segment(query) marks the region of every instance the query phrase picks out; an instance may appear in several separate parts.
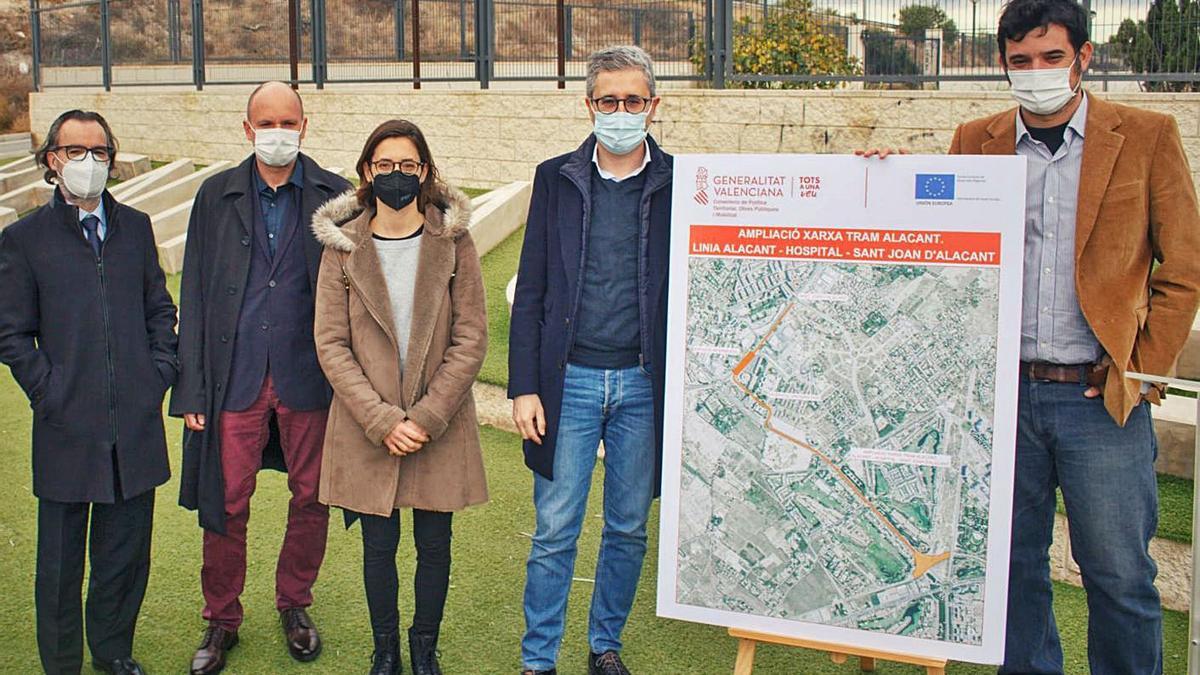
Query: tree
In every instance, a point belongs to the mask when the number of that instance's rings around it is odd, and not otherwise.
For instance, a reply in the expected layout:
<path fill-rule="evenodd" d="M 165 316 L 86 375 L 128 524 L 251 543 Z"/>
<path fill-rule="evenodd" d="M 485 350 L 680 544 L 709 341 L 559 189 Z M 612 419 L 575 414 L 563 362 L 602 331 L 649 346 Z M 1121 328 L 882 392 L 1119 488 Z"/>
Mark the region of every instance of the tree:
<path fill-rule="evenodd" d="M 735 74 L 776 75 L 856 75 L 861 72 L 857 59 L 849 57 L 846 48 L 845 39 L 826 31 L 826 24 L 818 20 L 811 0 L 782 0 L 770 8 L 761 23 L 756 23 L 748 16 L 742 18 L 734 26 L 732 69 Z M 830 88 L 837 86 L 838 82 L 814 82 L 808 81 L 750 82 L 733 79 L 729 84 L 746 88 L 772 88 L 795 89 Z"/>
<path fill-rule="evenodd" d="M 941 29 L 943 33 L 943 43 L 948 47 L 954 44 L 958 36 L 958 30 L 953 20 L 949 18 L 941 8 L 935 6 L 915 4 L 906 6 L 900 9 L 898 13 L 899 25 L 899 32 L 915 40 L 924 39 L 926 29 Z"/>
<path fill-rule="evenodd" d="M 1193 0 L 1154 0 L 1144 20 L 1124 19 L 1116 34 L 1110 37 L 1109 43 L 1116 46 L 1124 61 L 1136 73 L 1184 73 L 1196 75 L 1196 79 L 1189 81 L 1144 81 L 1142 87 L 1151 91 L 1167 91 L 1184 92 L 1200 90 L 1200 2 Z"/>

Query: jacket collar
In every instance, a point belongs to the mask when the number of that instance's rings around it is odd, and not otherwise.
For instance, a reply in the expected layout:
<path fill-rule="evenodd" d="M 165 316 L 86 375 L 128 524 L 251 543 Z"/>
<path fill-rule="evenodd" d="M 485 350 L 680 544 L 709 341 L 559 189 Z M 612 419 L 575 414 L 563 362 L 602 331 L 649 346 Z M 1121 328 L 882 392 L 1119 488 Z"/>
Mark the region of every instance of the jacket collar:
<path fill-rule="evenodd" d="M 224 196 L 231 197 L 252 193 L 257 173 L 255 169 L 255 155 L 251 154 L 233 169 L 225 185 Z M 338 188 L 326 180 L 326 172 L 321 170 L 313 159 L 301 152 L 296 159 L 302 165 L 300 168 L 302 188 L 306 191 L 310 188 L 320 188 L 328 192 L 332 192 Z"/>
<path fill-rule="evenodd" d="M 355 190 L 351 189 L 330 200 L 316 210 L 312 220 L 312 229 L 318 241 L 326 247 L 350 254 L 370 238 L 369 220 L 374 213 L 373 208 L 365 209 L 359 204 Z M 428 208 L 425 215 L 426 233 L 432 236 L 456 239 L 469 229 L 472 210 L 470 199 L 458 189 L 445 185 L 441 192 L 444 208 Z"/>
<path fill-rule="evenodd" d="M 79 208 L 66 201 L 62 194 L 62 187 L 56 184 L 52 193 L 51 199 L 48 205 L 51 210 L 59 220 L 71 227 L 74 232 L 81 232 L 80 228 Z M 105 230 L 105 241 L 113 235 L 118 219 L 118 212 L 119 204 L 106 188 L 100 197 L 103 207 Z"/>
<path fill-rule="evenodd" d="M 595 165 L 592 160 L 596 152 L 597 141 L 595 135 L 590 135 L 568 158 L 559 170 L 560 174 L 568 178 L 579 188 L 585 199 L 590 197 L 590 177 Z M 672 164 L 652 136 L 647 135 L 646 140 L 649 152 L 647 171 L 647 180 L 643 194 L 649 194 L 665 185 L 670 183 L 673 171 Z"/>

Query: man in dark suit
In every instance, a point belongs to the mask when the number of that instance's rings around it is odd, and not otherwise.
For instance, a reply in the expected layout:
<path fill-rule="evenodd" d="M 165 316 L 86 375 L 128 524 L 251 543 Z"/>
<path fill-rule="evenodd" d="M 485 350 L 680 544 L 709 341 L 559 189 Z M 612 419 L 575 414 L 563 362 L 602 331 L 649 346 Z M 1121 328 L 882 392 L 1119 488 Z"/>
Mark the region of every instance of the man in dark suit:
<path fill-rule="evenodd" d="M 537 527 L 528 561 L 524 602 L 526 632 L 521 644 L 524 673 L 555 673 L 579 537 L 600 441 L 605 445 L 604 525 L 589 621 L 588 675 L 627 675 L 620 656 L 622 632 L 633 601 L 646 550 L 646 523 L 651 502 L 660 489 L 667 280 L 673 159 L 646 134 L 659 102 L 650 57 L 638 47 L 611 47 L 590 55 L 587 73 L 587 108 L 595 129 L 576 151 L 543 162 L 537 169 L 512 310 L 509 358 L 513 417 L 524 438 L 525 463 L 533 470 Z"/>
<path fill-rule="evenodd" d="M 226 651 L 236 645 L 243 612 L 239 599 L 246 575 L 246 535 L 251 495 L 269 443 L 281 449 L 291 492 L 287 529 L 276 572 L 276 602 L 290 655 L 300 661 L 313 661 L 322 650 L 318 632 L 306 610 L 325 550 L 328 510 L 317 499 L 321 452 L 331 391 L 317 361 L 313 336 L 314 290 L 322 248 L 309 228 L 313 212 L 326 201 L 351 187 L 298 151 L 307 125 L 299 95 L 285 84 L 268 81 L 251 94 L 243 127 L 255 153 L 236 167 L 209 178 L 197 193 L 188 230 L 181 291 L 180 382 L 171 399 L 170 414 L 183 417 L 186 425 L 180 503 L 197 511 L 204 531 L 201 581 L 205 602 L 203 617 L 210 624 L 191 664 L 191 672 L 203 675 L 219 672 L 226 664 Z"/>
<path fill-rule="evenodd" d="M 35 597 L 39 654 L 46 674 L 79 674 L 82 663 L 81 587 L 89 528 L 90 575 L 85 618 L 93 666 L 104 672 L 128 675 L 143 672 L 132 656 L 135 625 L 149 574 L 154 489 L 170 477 L 161 409 L 164 393 L 176 380 L 176 309 L 166 288 L 148 216 L 116 202 L 104 188 L 116 154 L 116 141 L 104 119 L 97 113 L 72 110 L 56 118 L 36 156 L 48 182 L 58 184 L 51 201 L 0 233 L 0 357 L 29 398 L 33 409 L 33 490 L 39 501 Z"/>
<path fill-rule="evenodd" d="M 1082 81 L 1093 53 L 1086 11 L 1072 0 L 1011 0 L 999 20 L 999 55 L 1019 107 L 959 126 L 949 152 L 956 154 L 1018 154 L 1028 158 L 1025 257 L 1015 479 L 1005 661 L 1000 673 L 1063 673 L 1063 655 L 1052 611 L 1048 556 L 1056 505 L 1056 488 L 1061 488 L 1070 525 L 1072 552 L 1081 570 L 1089 604 L 1088 659 L 1094 675 L 1162 673 L 1161 605 L 1154 583 L 1156 568 L 1147 548 L 1157 523 L 1156 444 L 1148 402 L 1158 402 L 1161 391 L 1125 377 L 1125 371 L 1170 375 L 1191 328 L 1200 297 L 1200 212 L 1176 121 L 1170 116 L 1104 101 L 1083 90 Z"/>

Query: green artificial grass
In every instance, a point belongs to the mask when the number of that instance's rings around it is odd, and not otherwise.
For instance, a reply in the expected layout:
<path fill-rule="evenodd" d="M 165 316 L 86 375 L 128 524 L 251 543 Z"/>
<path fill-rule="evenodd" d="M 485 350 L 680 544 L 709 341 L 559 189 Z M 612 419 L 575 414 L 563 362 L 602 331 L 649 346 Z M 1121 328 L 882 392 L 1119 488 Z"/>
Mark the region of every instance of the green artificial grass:
<path fill-rule="evenodd" d="M 509 310 L 506 294 L 506 287 L 517 270 L 524 234 L 524 225 L 482 258 L 481 262 L 487 301 L 489 340 L 488 351 L 478 379 L 486 383 L 507 388 L 508 376 Z"/>
<path fill-rule="evenodd" d="M 444 668 L 448 673 L 515 673 L 519 666 L 519 642 L 523 627 L 521 607 L 525 560 L 534 526 L 530 473 L 522 465 L 519 438 L 485 426 L 481 431 L 491 494 L 491 503 L 456 515 L 452 580 L 440 646 Z M 314 664 L 295 664 L 286 653 L 273 604 L 274 568 L 286 518 L 288 495 L 284 475 L 263 471 L 253 500 L 241 644 L 230 653 L 229 675 L 289 673 L 328 674 L 366 672 L 372 641 L 361 583 L 361 547 L 359 529 L 344 530 L 338 510 L 331 513 L 327 554 L 316 588 L 312 614 L 325 639 L 325 651 Z M 10 488 L 0 506 L 0 673 L 38 672 L 33 605 L 36 505 L 30 482 L 30 410 L 24 395 L 8 375 L 0 375 L 0 480 Z M 183 672 L 204 630 L 199 582 L 201 533 L 193 513 L 177 507 L 178 481 L 174 478 L 157 493 L 152 570 L 148 592 L 139 618 L 135 655 L 151 673 Z M 661 674 L 729 673 L 737 647 L 721 628 L 656 618 L 654 607 L 658 521 L 657 504 L 651 515 L 649 553 L 637 599 L 625 633 L 625 659 L 634 672 Z M 583 531 L 560 666 L 563 675 L 583 674 L 586 649 L 586 618 L 600 529 L 602 470 L 597 470 Z M 1067 673 L 1086 674 L 1086 603 L 1081 589 L 1056 584 L 1056 612 L 1068 658 Z M 855 665 L 835 666 L 822 654 L 774 646 L 760 648 L 755 673 L 820 675 L 858 673 Z M 1166 673 L 1185 672 L 1187 617 L 1167 611 L 1165 622 Z M 406 516 L 400 553 L 402 617 L 411 617 L 413 557 L 409 520 Z M 181 433 L 179 420 L 167 419 L 172 466 L 178 470 Z M 907 666 L 881 663 L 879 673 L 915 675 L 923 671 Z M 951 664 L 950 674 L 994 673 L 989 667 Z"/>

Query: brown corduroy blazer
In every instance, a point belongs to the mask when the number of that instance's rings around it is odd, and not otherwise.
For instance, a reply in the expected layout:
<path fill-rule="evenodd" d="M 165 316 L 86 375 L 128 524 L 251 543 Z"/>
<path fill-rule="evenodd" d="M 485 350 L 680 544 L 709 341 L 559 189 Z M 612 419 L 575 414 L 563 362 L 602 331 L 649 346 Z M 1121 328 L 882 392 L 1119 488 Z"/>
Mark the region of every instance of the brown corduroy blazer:
<path fill-rule="evenodd" d="M 1082 312 L 1112 362 L 1103 390 L 1106 409 L 1122 426 L 1140 397 L 1140 383 L 1122 376 L 1127 371 L 1170 376 L 1190 331 L 1200 298 L 1200 208 L 1175 118 L 1168 115 L 1108 102 L 1089 94 L 1085 129 L 1075 236 L 1075 284 Z M 951 144 L 950 154 L 1016 154 L 1016 108 L 1004 112 L 958 126 Z M 1158 403 L 1161 390 L 1152 388 L 1146 399 Z"/>

